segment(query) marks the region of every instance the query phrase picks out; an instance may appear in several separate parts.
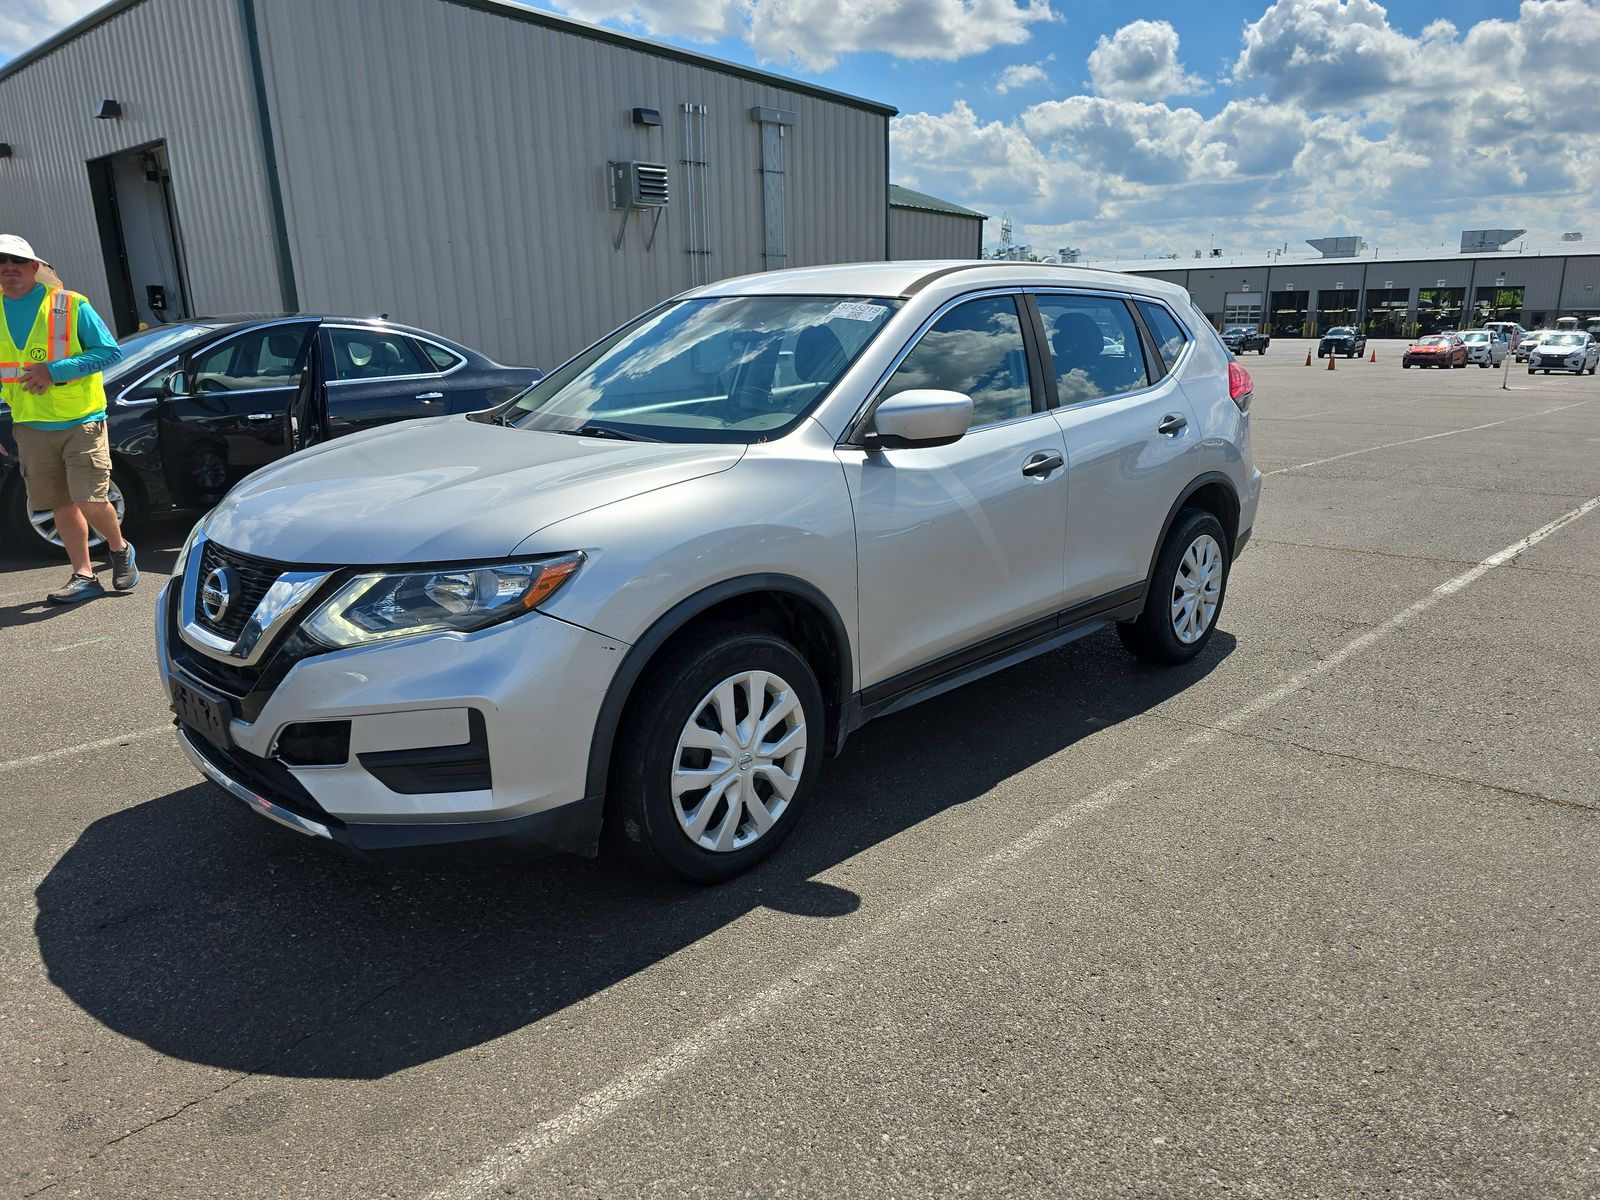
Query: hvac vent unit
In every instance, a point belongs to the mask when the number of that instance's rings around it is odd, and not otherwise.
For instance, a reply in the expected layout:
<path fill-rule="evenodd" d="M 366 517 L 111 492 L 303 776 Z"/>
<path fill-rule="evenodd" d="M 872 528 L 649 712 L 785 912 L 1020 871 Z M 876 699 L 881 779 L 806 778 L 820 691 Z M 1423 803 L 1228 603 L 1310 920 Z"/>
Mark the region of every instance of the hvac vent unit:
<path fill-rule="evenodd" d="M 612 203 L 614 209 L 658 209 L 666 207 L 669 202 L 668 168 L 663 164 L 635 161 L 611 163 Z"/>

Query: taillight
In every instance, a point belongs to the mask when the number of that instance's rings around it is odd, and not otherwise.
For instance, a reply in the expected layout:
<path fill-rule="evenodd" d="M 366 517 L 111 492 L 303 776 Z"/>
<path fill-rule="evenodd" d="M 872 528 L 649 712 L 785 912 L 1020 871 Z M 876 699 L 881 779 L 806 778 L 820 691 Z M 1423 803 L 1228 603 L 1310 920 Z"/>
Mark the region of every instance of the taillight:
<path fill-rule="evenodd" d="M 1253 382 L 1250 375 L 1241 365 L 1231 360 L 1228 364 L 1228 376 L 1230 397 L 1242 412 L 1248 412 L 1253 392 Z"/>

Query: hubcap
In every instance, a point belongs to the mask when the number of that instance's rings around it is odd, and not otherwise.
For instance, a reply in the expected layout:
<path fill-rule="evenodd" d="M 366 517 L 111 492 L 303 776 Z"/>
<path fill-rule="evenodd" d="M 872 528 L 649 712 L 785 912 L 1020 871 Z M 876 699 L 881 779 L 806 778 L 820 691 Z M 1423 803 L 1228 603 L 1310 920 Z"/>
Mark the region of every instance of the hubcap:
<path fill-rule="evenodd" d="M 1202 534 L 1190 544 L 1180 561 L 1173 583 L 1171 601 L 1171 616 L 1175 636 L 1185 644 L 1191 644 L 1200 638 L 1211 625 L 1221 596 L 1222 578 L 1222 553 L 1218 543 L 1210 534 Z"/>
<path fill-rule="evenodd" d="M 30 510 L 28 514 L 29 523 L 40 538 L 57 547 L 63 546 L 57 531 L 53 510 Z M 126 501 L 119 489 L 113 483 L 108 490 L 108 501 L 113 505 L 119 524 L 126 517 Z M 89 533 L 89 546 L 94 547 L 103 543 L 104 539 L 91 527 Z"/>
<path fill-rule="evenodd" d="M 695 844 L 707 850 L 723 852 L 745 848 L 771 830 L 790 805 L 801 780 L 808 738 L 803 708 L 793 689 L 779 675 L 751 670 L 728 678 L 712 688 L 696 706 L 678 740 L 671 778 L 672 803 L 679 825 Z"/>

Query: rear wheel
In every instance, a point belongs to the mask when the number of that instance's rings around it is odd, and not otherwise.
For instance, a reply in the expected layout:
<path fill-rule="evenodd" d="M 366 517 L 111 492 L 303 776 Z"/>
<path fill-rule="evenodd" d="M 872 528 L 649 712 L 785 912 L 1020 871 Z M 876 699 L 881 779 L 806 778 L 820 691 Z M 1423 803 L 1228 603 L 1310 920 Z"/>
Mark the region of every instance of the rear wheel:
<path fill-rule="evenodd" d="M 28 505 L 25 487 L 20 478 L 16 478 L 0 499 L 4 506 L 4 513 L 0 515 L 0 523 L 4 526 L 7 545 L 26 555 L 40 557 L 47 555 L 50 551 L 62 549 L 62 543 L 56 529 L 54 514 L 52 510 L 34 510 Z M 107 497 L 115 511 L 120 525 L 125 529 L 137 524 L 141 513 L 138 503 L 138 491 L 120 480 L 118 471 L 112 471 Z M 89 541 L 91 550 L 104 544 L 104 540 L 91 526 Z"/>
<path fill-rule="evenodd" d="M 1135 620 L 1117 624 L 1117 632 L 1125 648 L 1144 661 L 1167 664 L 1183 663 L 1199 654 L 1213 635 L 1224 598 L 1230 565 L 1225 531 L 1215 515 L 1200 509 L 1182 510 L 1159 554 L 1143 611 Z"/>
<path fill-rule="evenodd" d="M 824 707 L 820 687 L 808 662 L 787 641 L 757 627 L 722 626 L 696 636 L 670 655 L 652 675 L 629 709 L 617 750 L 608 834 L 635 863 L 701 883 L 721 882 L 746 870 L 775 849 L 798 822 L 814 788 L 826 740 Z"/>

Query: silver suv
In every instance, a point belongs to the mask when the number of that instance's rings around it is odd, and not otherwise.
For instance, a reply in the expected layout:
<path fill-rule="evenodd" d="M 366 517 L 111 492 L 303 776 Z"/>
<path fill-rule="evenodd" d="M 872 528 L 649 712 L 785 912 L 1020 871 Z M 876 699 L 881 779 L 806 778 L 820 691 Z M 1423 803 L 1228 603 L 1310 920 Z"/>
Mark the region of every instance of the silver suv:
<path fill-rule="evenodd" d="M 881 263 L 785 271 L 720 282 L 667 301 L 582 352 L 513 402 L 486 413 L 393 425 L 312 447 L 246 478 L 194 531 L 159 607 L 159 656 L 184 748 L 200 771 L 256 810 L 300 832 L 365 855 L 492 845 L 499 850 L 595 852 L 602 834 L 639 860 L 698 881 L 727 879 L 769 853 L 802 817 L 826 757 L 863 723 L 1113 624 L 1127 648 L 1145 660 L 1178 663 L 1199 654 L 1216 628 L 1231 565 L 1251 532 L 1261 486 L 1249 441 L 1250 380 L 1182 289 L 1156 280 L 1028 263 Z M 293 429 L 325 426 L 304 411 Z"/>

